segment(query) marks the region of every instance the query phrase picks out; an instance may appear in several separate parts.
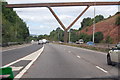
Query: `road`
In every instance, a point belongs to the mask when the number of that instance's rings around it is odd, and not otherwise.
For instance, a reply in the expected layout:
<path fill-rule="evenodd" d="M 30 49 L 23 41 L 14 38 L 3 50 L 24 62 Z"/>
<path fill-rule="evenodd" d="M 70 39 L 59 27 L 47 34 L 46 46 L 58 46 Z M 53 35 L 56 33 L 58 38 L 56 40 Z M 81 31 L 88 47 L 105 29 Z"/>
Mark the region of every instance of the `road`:
<path fill-rule="evenodd" d="M 44 50 L 40 56 L 22 77 L 23 78 L 102 78 L 117 77 L 118 75 L 119 68 L 116 66 L 108 66 L 106 63 L 106 53 L 99 52 L 85 49 L 81 48 L 72 47 L 63 45 L 53 44 L 49 43 L 44 45 Z"/>
<path fill-rule="evenodd" d="M 32 44 L 32 45 L 20 47 L 21 48 L 16 48 L 2 51 L 2 65 L 3 67 L 7 67 L 11 66 L 13 68 L 14 76 L 16 76 L 24 67 L 30 63 L 32 59 L 30 59 L 24 58 L 27 56 L 42 48 L 43 45 Z"/>

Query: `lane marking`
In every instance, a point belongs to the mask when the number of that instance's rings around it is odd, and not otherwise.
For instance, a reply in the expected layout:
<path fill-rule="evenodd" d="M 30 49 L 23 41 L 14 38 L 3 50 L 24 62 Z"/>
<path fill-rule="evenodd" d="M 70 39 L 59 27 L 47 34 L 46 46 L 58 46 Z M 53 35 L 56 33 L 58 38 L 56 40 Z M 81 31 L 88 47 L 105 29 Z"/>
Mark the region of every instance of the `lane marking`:
<path fill-rule="evenodd" d="M 15 61 L 8 64 L 2 67 L 7 67 L 16 63 L 22 60 L 32 60 L 39 54 L 36 54 L 40 51 L 42 51 L 40 50 L 44 47 L 44 45 L 41 49 L 28 55 Z"/>
<path fill-rule="evenodd" d="M 76 57 L 80 58 L 82 57 L 78 56 Z"/>
<path fill-rule="evenodd" d="M 108 73 L 108 71 L 107 71 L 102 68 L 98 66 L 95 67 L 102 71 L 106 73 Z"/>
<path fill-rule="evenodd" d="M 17 67 L 13 66 L 9 66 L 12 67 L 12 71 L 18 71 L 22 69 L 23 67 L 24 66 Z"/>
<path fill-rule="evenodd" d="M 43 52 L 44 48 L 44 45 L 41 49 L 35 52 L 37 54 L 35 58 L 23 69 L 20 73 L 15 76 L 15 78 L 16 78 L 20 79 L 31 66 L 37 59 L 41 54 Z"/>

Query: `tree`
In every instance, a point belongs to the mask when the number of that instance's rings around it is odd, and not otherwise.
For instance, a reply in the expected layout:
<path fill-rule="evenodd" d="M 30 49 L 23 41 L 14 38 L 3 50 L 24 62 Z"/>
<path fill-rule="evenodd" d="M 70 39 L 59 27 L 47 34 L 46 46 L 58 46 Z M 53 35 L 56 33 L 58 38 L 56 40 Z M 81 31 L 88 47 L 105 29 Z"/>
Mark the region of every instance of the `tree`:
<path fill-rule="evenodd" d="M 104 19 L 104 16 L 102 15 L 97 15 L 95 18 L 95 23 L 96 23 Z"/>
<path fill-rule="evenodd" d="M 112 43 L 113 41 L 111 37 L 109 36 L 107 36 L 105 42 L 108 43 Z"/>
<path fill-rule="evenodd" d="M 98 43 L 103 40 L 104 36 L 102 32 L 96 32 L 95 35 L 95 43 Z"/>
<path fill-rule="evenodd" d="M 92 25 L 93 23 L 92 19 L 88 17 L 89 18 L 84 18 L 82 22 L 81 23 L 81 28 L 85 28 L 84 27 Z"/>
<path fill-rule="evenodd" d="M 28 41 L 29 34 L 29 30 L 28 27 L 27 27 L 25 22 L 23 22 L 23 20 L 19 18 L 19 17 L 16 13 L 12 8 L 7 8 L 4 6 L 8 4 L 6 2 L 2 2 L 2 41 L 3 43 L 12 42 L 19 42 Z"/>
<path fill-rule="evenodd" d="M 88 18 L 84 18 L 81 23 L 81 27 L 78 29 L 81 30 L 85 27 L 90 26 L 93 24 L 94 18 L 86 17 Z M 98 21 L 104 20 L 104 16 L 102 15 L 99 15 L 95 16 L 95 23 L 100 22 Z"/>
<path fill-rule="evenodd" d="M 49 39 L 53 41 L 63 41 L 64 39 L 64 31 L 60 28 L 58 27 L 57 29 L 50 32 Z"/>
<path fill-rule="evenodd" d="M 91 35 L 88 35 L 84 33 L 82 33 L 79 35 L 79 39 L 83 39 L 85 43 L 86 42 L 91 41 L 92 37 Z"/>

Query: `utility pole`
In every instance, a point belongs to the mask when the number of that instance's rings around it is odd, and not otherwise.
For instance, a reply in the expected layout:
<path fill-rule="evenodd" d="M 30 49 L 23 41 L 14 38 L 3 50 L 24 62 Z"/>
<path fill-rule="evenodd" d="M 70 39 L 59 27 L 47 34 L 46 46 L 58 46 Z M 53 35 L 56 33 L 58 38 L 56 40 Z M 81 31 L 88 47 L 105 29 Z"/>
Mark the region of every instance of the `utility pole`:
<path fill-rule="evenodd" d="M 95 4 L 94 7 L 94 16 L 93 27 L 93 42 L 95 42 L 95 34 L 94 36 L 95 32 Z"/>

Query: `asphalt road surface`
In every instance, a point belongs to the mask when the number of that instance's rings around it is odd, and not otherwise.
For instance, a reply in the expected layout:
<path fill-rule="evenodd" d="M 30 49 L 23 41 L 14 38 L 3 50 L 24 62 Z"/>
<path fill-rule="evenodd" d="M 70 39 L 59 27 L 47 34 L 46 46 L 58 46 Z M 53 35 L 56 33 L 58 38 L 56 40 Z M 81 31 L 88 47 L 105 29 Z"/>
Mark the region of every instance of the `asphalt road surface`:
<path fill-rule="evenodd" d="M 44 45 L 44 50 L 40 56 L 28 70 L 27 73 L 22 76 L 22 78 L 96 78 L 117 77 L 118 75 L 119 68 L 116 66 L 108 66 L 106 62 L 106 53 L 99 52 L 85 49 L 81 48 L 72 47 L 68 46 L 55 44 L 51 44 L 49 43 Z M 31 50 L 33 48 L 32 46 Z M 35 48 L 35 45 L 34 46 Z"/>
<path fill-rule="evenodd" d="M 22 48 L 17 48 L 6 50 L 2 52 L 2 67 L 11 67 L 13 72 L 14 77 L 20 73 L 34 58 L 34 52 L 35 52 L 42 48 L 43 46 L 44 45 L 33 44 L 32 45 L 26 46 L 20 47 Z M 29 59 L 30 58 L 32 59 Z"/>
<path fill-rule="evenodd" d="M 12 62 L 19 59 L 32 53 L 36 51 L 42 47 L 42 45 L 32 44 L 34 45 L 27 46 L 27 47 L 12 49 L 14 50 L 7 50 L 2 52 L 2 64 L 3 66 L 10 63 L 11 62 Z"/>

